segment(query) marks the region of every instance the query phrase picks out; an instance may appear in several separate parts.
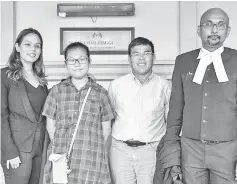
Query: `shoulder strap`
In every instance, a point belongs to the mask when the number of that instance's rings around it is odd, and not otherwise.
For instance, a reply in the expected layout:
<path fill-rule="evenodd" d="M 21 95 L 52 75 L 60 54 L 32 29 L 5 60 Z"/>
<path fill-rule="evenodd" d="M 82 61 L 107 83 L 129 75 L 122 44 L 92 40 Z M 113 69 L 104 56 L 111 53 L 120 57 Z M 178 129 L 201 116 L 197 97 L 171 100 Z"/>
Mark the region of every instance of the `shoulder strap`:
<path fill-rule="evenodd" d="M 75 129 L 73 135 L 70 145 L 67 155 L 68 156 L 70 155 L 72 148 L 76 135 L 79 125 L 82 115 L 84 110 L 85 104 L 89 95 L 89 94 L 91 90 L 91 86 L 88 90 L 82 105 L 78 119 Z"/>

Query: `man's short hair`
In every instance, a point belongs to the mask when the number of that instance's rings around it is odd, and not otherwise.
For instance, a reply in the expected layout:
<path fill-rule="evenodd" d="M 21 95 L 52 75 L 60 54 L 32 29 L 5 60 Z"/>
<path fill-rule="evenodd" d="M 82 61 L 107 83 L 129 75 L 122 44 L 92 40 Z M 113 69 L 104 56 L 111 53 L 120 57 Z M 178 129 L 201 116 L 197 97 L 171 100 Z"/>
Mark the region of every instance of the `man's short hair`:
<path fill-rule="evenodd" d="M 129 45 L 128 48 L 128 55 L 131 55 L 131 49 L 136 46 L 141 45 L 150 45 L 152 52 L 153 53 L 155 53 L 154 48 L 154 47 L 153 43 L 149 40 L 143 37 L 138 37 L 134 39 L 133 39 Z"/>

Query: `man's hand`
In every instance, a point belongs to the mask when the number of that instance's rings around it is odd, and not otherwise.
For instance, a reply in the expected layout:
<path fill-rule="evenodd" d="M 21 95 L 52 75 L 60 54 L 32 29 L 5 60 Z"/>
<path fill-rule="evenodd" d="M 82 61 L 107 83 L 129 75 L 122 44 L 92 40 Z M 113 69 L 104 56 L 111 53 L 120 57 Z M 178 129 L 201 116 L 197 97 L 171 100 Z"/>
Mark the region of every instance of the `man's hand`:
<path fill-rule="evenodd" d="M 182 181 L 182 174 L 178 174 L 178 175 L 173 177 L 172 179 L 174 183 L 176 182 L 177 184 L 178 181 Z"/>
<path fill-rule="evenodd" d="M 9 165 L 12 165 L 10 166 L 14 169 L 18 168 L 21 162 L 19 156 L 16 157 L 12 159 L 8 160 L 7 160 L 6 164 L 8 170 L 9 169 Z"/>
<path fill-rule="evenodd" d="M 179 184 L 182 184 L 182 176 L 181 167 L 179 166 L 173 166 L 171 170 L 171 175 L 173 182 L 173 183 L 177 184 L 181 183 Z"/>

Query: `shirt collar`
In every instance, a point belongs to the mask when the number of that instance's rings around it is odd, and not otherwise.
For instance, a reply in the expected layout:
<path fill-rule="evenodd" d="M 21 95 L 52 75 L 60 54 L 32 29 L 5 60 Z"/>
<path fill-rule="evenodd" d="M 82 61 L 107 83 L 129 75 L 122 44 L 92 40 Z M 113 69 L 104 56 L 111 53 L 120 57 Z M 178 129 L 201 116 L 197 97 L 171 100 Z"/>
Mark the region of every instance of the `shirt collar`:
<path fill-rule="evenodd" d="M 200 59 L 205 56 L 210 54 L 214 54 L 219 53 L 220 54 L 224 51 L 224 47 L 222 45 L 221 47 L 212 52 L 209 51 L 203 48 L 204 47 L 201 48 L 198 56 L 197 59 Z"/>
<path fill-rule="evenodd" d="M 96 82 L 89 76 L 88 77 L 88 81 L 84 87 L 82 87 L 86 89 L 90 87 L 91 87 L 97 90 L 99 90 L 99 88 Z M 69 78 L 63 80 L 62 83 L 63 85 L 67 86 L 71 85 L 69 86 L 74 86 L 71 80 L 71 76 L 67 77 Z"/>
<path fill-rule="evenodd" d="M 154 77 L 154 73 L 152 70 L 152 72 L 143 84 L 147 83 Z M 140 82 L 132 72 L 131 73 L 132 78 L 135 82 L 139 82 L 140 84 Z"/>

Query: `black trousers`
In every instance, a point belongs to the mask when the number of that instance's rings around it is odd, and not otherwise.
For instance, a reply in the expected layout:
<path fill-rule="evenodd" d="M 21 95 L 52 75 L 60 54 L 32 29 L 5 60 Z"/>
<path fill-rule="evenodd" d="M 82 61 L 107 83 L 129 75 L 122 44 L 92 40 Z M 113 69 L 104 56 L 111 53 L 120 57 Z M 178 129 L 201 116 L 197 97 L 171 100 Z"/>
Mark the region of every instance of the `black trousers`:
<path fill-rule="evenodd" d="M 237 141 L 230 141 L 216 144 L 216 143 L 205 144 L 200 141 L 182 137 L 181 140 L 182 159 L 181 161 L 182 169 L 184 184 L 237 184 L 237 181 L 234 180 L 235 176 L 235 170 L 237 159 Z"/>
<path fill-rule="evenodd" d="M 6 165 L 6 161 L 2 163 L 2 166 L 5 178 L 5 183 L 8 184 L 38 184 L 40 175 L 42 158 L 42 148 L 43 140 L 40 131 L 36 131 L 35 138 L 34 137 L 33 147 L 31 152 L 19 152 L 21 162 L 18 168 L 14 169 L 11 168 L 11 165 L 9 169 L 7 169 Z"/>

